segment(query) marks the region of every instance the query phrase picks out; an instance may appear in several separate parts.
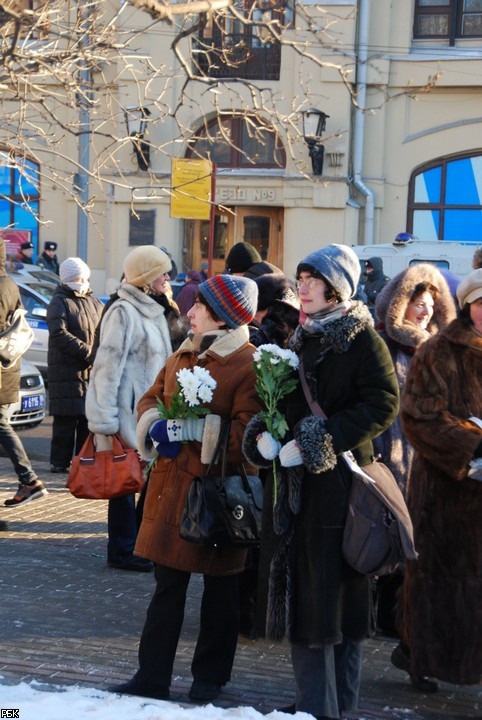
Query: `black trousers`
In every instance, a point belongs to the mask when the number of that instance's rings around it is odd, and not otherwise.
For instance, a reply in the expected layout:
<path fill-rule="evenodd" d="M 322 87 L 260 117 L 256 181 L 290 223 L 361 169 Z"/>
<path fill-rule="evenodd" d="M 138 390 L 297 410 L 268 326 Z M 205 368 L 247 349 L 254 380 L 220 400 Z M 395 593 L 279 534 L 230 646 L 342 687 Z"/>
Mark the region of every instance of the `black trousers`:
<path fill-rule="evenodd" d="M 88 435 L 88 424 L 85 415 L 67 416 L 61 416 L 53 415 L 52 436 L 50 455 L 50 464 L 60 467 L 68 468 L 71 462 L 73 456 L 79 453 Z"/>
<path fill-rule="evenodd" d="M 200 619 L 200 629 L 191 666 L 191 672 L 195 679 L 222 684 L 227 683 L 230 679 L 237 643 L 239 619 L 239 606 L 238 575 L 222 576 L 213 576 L 203 575 L 204 587 L 201 604 Z M 150 603 L 139 647 L 139 670 L 136 676 L 139 680 L 165 686 L 170 686 L 175 656 L 183 622 L 187 589 L 191 574 L 156 564 L 155 569 L 156 589 Z"/>

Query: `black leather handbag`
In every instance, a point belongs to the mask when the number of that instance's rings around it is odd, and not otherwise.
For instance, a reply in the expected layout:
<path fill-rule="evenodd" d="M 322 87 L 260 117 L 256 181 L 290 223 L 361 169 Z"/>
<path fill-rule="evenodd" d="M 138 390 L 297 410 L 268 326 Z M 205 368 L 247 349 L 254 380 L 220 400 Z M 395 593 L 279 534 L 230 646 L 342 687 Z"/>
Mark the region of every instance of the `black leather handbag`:
<path fill-rule="evenodd" d="M 229 422 L 222 429 L 213 459 L 204 476 L 198 476 L 194 478 L 188 492 L 179 530 L 180 537 L 187 541 L 198 545 L 210 547 L 241 546 L 255 546 L 260 543 L 263 496 L 263 488 L 259 477 L 247 475 L 243 464 L 234 466 L 239 474 L 226 475 L 226 458 L 229 433 Z M 221 476 L 212 475 L 211 471 L 214 460 L 218 457 L 221 450 Z"/>

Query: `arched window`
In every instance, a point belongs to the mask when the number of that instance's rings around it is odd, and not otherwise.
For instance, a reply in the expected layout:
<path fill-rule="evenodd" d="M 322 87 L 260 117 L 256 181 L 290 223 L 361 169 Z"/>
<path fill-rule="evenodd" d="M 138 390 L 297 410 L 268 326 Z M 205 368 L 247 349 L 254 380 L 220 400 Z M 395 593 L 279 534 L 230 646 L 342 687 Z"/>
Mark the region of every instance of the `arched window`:
<path fill-rule="evenodd" d="M 38 221 L 40 189 L 39 184 L 39 165 L 33 161 L 17 157 L 13 163 L 9 153 L 0 150 L 0 228 L 9 228 L 17 230 L 30 230 L 32 241 L 38 250 Z"/>
<path fill-rule="evenodd" d="M 409 187 L 409 211 L 408 224 L 409 230 L 421 240 L 482 241 L 482 152 L 475 154 L 465 154 L 436 160 L 417 169 L 412 175 Z"/>
<path fill-rule="evenodd" d="M 198 129 L 189 141 L 189 148 L 185 157 L 199 157 L 209 159 L 220 167 L 241 168 L 283 168 L 286 164 L 286 156 L 280 139 L 273 126 L 264 124 L 258 119 L 251 116 L 227 116 L 220 119 L 215 119 Z"/>

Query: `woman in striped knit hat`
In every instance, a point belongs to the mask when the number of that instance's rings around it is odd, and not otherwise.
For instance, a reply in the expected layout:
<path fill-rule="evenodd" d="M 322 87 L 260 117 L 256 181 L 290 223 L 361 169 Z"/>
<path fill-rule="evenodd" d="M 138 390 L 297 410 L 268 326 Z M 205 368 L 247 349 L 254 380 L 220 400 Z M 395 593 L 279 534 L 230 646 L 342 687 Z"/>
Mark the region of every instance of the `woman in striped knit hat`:
<path fill-rule="evenodd" d="M 246 462 L 242 452 L 242 440 L 247 422 L 262 409 L 255 388 L 253 356 L 255 349 L 249 342 L 248 324 L 253 320 L 257 307 L 258 290 L 255 282 L 241 276 L 219 275 L 201 283 L 194 304 L 187 314 L 191 327 L 188 338 L 170 358 L 138 405 L 138 449 L 146 460 L 155 459 L 148 486 L 142 523 L 134 553 L 154 561 L 157 586 L 150 604 L 139 647 L 139 670 L 131 680 L 111 689 L 117 692 L 164 699 L 169 698 L 173 665 L 183 620 L 186 593 L 191 573 L 203 573 L 204 583 L 199 634 L 191 667 L 194 679 L 189 694 L 192 701 L 205 702 L 213 700 L 230 678 L 237 642 L 239 622 L 238 577 L 244 567 L 247 550 L 230 547 L 212 549 L 187 542 L 179 537 L 179 525 L 188 490 L 194 477 L 203 474 L 214 453 L 222 424 L 229 420 L 228 463 Z M 216 382 L 211 401 L 203 403 L 211 411 L 204 419 L 186 420 L 161 420 L 156 406 L 159 397 L 169 409 L 177 389 L 177 372 L 198 366 L 207 370 Z M 221 475 L 220 467 L 214 467 L 213 475 Z"/>

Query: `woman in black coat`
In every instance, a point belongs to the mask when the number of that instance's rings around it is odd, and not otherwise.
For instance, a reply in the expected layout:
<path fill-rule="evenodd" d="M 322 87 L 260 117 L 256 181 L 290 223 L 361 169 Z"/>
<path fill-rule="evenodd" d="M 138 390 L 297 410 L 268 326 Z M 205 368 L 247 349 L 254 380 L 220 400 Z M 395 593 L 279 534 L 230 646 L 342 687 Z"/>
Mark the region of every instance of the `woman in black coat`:
<path fill-rule="evenodd" d="M 374 329 L 370 313 L 364 305 L 351 300 L 357 289 L 360 272 L 358 258 L 350 247 L 333 244 L 312 253 L 299 264 L 297 270 L 301 308 L 301 322 L 292 338 L 291 347 L 303 362 L 304 371 L 311 393 L 327 415 L 327 421 L 313 415 L 300 384 L 288 398 L 286 415 L 291 435 L 281 448 L 267 431 L 259 415 L 248 424 L 244 447 L 248 460 L 265 467 L 278 455 L 280 465 L 278 501 L 274 509 L 275 528 L 282 538 L 271 567 L 267 624 L 268 636 L 279 639 L 286 633 L 290 641 L 297 699 L 285 712 L 304 711 L 320 719 L 339 718 L 343 712 L 356 710 L 361 670 L 361 642 L 371 630 L 371 604 L 370 579 L 348 566 L 342 555 L 342 540 L 351 482 L 351 475 L 341 455 L 351 449 L 361 467 L 373 461 L 372 439 L 390 425 L 398 411 L 398 386 L 388 349 Z"/>
<path fill-rule="evenodd" d="M 52 439 L 50 456 L 51 472 L 67 472 L 73 455 L 79 452 L 88 435 L 87 421 L 85 415 L 85 399 L 93 358 L 92 350 L 96 328 L 100 320 L 102 305 L 101 301 L 95 298 L 89 285 L 90 269 L 80 258 L 68 258 L 60 266 L 60 277 L 61 283 L 56 289 L 47 311 L 47 320 L 49 335 L 47 376 L 49 393 L 49 412 L 53 417 Z"/>

